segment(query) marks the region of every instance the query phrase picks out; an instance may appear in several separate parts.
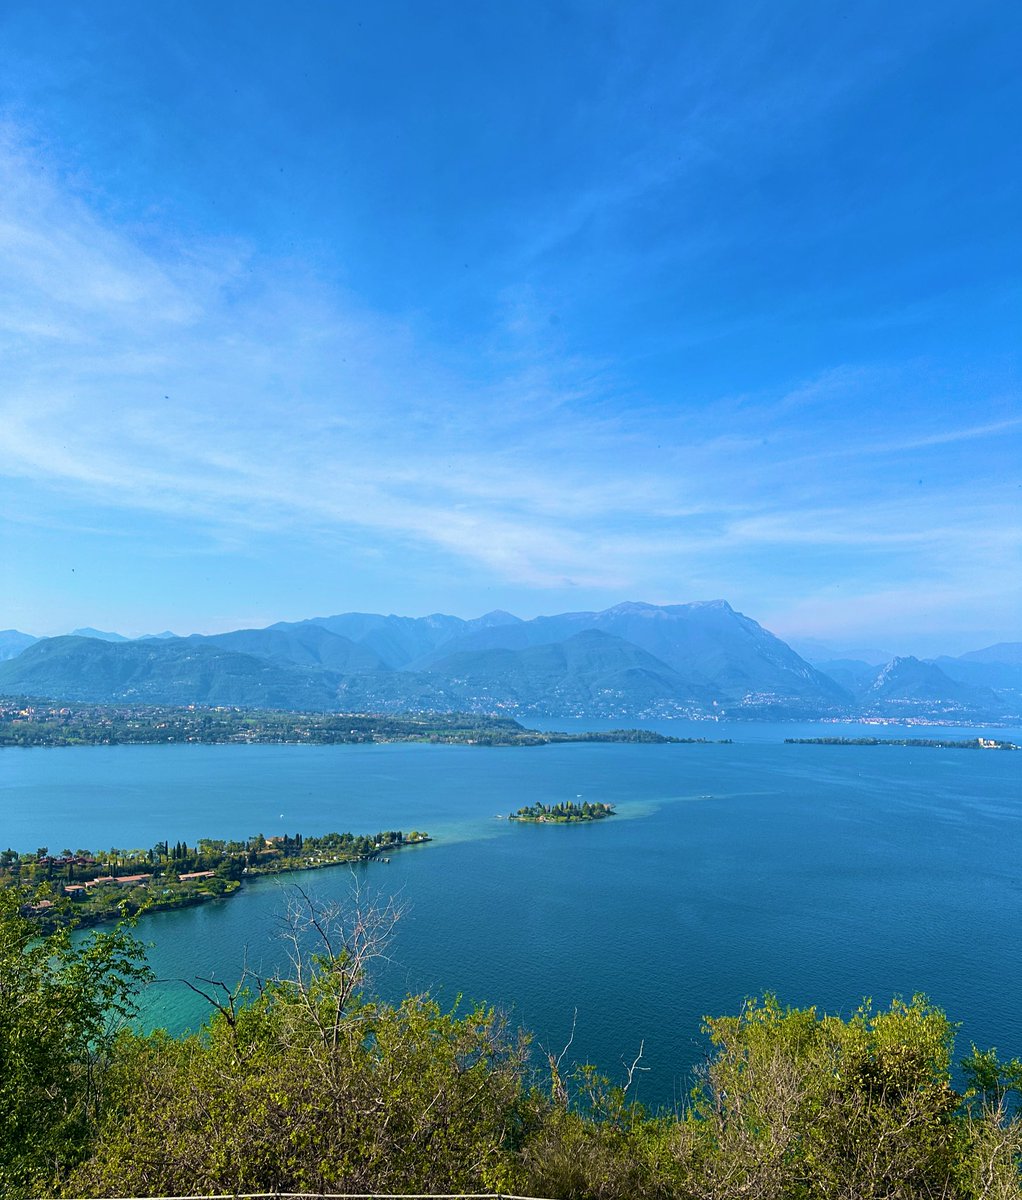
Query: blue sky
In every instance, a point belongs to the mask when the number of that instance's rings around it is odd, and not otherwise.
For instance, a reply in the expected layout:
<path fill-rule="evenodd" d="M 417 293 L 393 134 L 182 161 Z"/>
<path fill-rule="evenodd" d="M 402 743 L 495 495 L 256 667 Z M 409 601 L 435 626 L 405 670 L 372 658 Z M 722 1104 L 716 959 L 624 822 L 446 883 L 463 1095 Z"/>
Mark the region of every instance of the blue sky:
<path fill-rule="evenodd" d="M 933 654 L 1021 638 L 1019 318 L 1022 8 L 1005 2 L 913 5 L 496 3 L 15 3 L 0 6 L 0 504 L 4 585 L 0 625 L 46 635 L 86 624 L 130 633 L 211 631 L 355 609 L 472 616 L 498 606 L 526 616 L 641 599 L 663 603 L 722 597 L 780 634 Z"/>

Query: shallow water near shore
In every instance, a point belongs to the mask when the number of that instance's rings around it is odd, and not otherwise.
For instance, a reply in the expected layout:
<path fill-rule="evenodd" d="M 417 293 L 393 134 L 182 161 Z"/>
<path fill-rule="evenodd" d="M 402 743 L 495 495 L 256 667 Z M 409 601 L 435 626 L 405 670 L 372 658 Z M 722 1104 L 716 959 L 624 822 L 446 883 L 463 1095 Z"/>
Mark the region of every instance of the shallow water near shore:
<path fill-rule="evenodd" d="M 572 1055 L 619 1077 L 644 1044 L 639 1098 L 667 1105 L 686 1092 L 691 1068 L 705 1053 L 701 1016 L 737 1011 L 745 997 L 772 990 L 785 1001 L 849 1014 L 869 994 L 880 1004 L 921 990 L 962 1024 L 958 1047 L 996 1045 L 1003 1056 L 1022 1054 L 1020 918 L 1022 914 L 1022 754 L 964 750 L 783 745 L 784 736 L 969 737 L 973 730 L 774 725 L 681 727 L 658 726 L 681 736 L 733 737 L 733 745 L 588 744 L 496 749 L 413 745 L 320 747 L 256 746 L 101 747 L 3 752 L 0 758 L 0 842 L 20 849 L 150 845 L 161 839 L 424 828 L 437 840 L 364 866 L 302 873 L 295 880 L 319 898 L 344 900 L 356 880 L 406 909 L 375 983 L 385 998 L 430 988 L 449 1004 L 459 995 L 503 1006 L 545 1046 L 561 1049 L 579 1012 Z M 147 994 L 143 1021 L 177 1031 L 200 1024 L 209 1009 L 181 980 L 213 977 L 233 983 L 243 964 L 266 975 L 285 964 L 279 933 L 287 880 L 257 879 L 231 900 L 142 919 L 138 928 L 159 979 Z M 519 825 L 496 817 L 526 804 L 579 798 L 616 804 L 614 819 L 578 826 Z M 1019 741 L 1018 730 L 990 730 L 989 735 Z"/>

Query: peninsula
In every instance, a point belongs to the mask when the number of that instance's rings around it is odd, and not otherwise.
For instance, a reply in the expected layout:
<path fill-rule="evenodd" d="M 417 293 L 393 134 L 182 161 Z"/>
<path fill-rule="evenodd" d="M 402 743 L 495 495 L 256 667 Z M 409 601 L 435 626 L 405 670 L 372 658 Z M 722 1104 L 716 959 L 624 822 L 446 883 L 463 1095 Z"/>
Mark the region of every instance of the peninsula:
<path fill-rule="evenodd" d="M 332 832 L 320 836 L 282 835 L 267 838 L 261 834 L 243 840 L 200 839 L 195 847 L 183 842 L 160 841 L 150 849 L 64 850 L 53 856 L 45 845 L 33 853 L 19 854 L 11 848 L 0 852 L 0 887 L 14 887 L 22 893 L 22 914 L 37 919 L 46 929 L 66 924 L 89 925 L 146 912 L 183 908 L 235 895 L 247 881 L 259 876 L 311 870 L 382 859 L 403 847 L 431 841 L 425 832 L 388 830 L 371 835 Z"/>
<path fill-rule="evenodd" d="M 64 704 L 20 698 L 0 699 L 0 747 L 59 747 L 88 745 L 173 744 L 289 744 L 318 745 L 408 742 L 486 747 L 501 746 L 524 747 L 577 742 L 583 743 L 706 744 L 708 739 L 671 737 L 641 728 L 575 733 L 530 730 L 513 719 L 465 714 L 410 714 L 401 716 L 367 713 L 300 713 L 275 710 L 226 707 Z"/>

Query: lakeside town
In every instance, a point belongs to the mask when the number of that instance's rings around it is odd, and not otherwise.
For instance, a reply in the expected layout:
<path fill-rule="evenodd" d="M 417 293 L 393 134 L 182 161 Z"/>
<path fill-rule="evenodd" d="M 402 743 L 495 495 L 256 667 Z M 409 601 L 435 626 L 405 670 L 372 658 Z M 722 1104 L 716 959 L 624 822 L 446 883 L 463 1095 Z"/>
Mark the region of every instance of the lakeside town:
<path fill-rule="evenodd" d="M 320 836 L 284 835 L 266 837 L 261 834 L 242 840 L 200 839 L 197 844 L 159 842 L 149 849 L 72 850 L 67 848 L 54 855 L 45 845 L 32 853 L 19 853 L 10 848 L 0 852 L 0 887 L 11 886 L 23 893 L 22 913 L 49 928 L 67 924 L 90 925 L 148 912 L 183 908 L 233 896 L 247 880 L 262 876 L 380 860 L 401 848 L 432 841 L 426 832 L 388 830 L 370 836 L 331 832 Z"/>

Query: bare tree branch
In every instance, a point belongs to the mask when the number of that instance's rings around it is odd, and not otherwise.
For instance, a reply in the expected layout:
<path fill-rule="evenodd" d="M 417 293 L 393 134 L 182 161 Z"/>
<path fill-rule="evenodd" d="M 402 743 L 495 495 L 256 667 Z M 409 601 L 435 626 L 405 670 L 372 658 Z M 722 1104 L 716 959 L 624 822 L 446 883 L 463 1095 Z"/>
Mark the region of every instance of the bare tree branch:
<path fill-rule="evenodd" d="M 623 1089 L 623 1094 L 627 1094 L 632 1085 L 636 1071 L 647 1071 L 651 1068 L 638 1066 L 643 1057 L 644 1045 L 644 1038 L 640 1043 L 639 1052 L 629 1068 L 627 1066 L 627 1081 Z"/>
<path fill-rule="evenodd" d="M 335 1050 L 340 1042 L 344 1019 L 354 995 L 363 987 L 374 961 L 386 958 L 386 949 L 403 909 L 392 897 L 383 902 L 366 892 L 353 872 L 351 896 L 346 903 L 323 903 L 300 886 L 292 888 L 281 923 L 280 937 L 287 943 L 291 971 L 287 977 L 276 977 L 273 982 L 282 993 L 290 991 L 299 1009 L 313 1022 L 321 1040 Z"/>
<path fill-rule="evenodd" d="M 551 1074 L 551 1096 L 553 1101 L 562 1106 L 566 1106 L 568 1101 L 567 1087 L 564 1083 L 560 1070 L 561 1063 L 565 1055 L 573 1043 L 577 1024 L 577 1006 L 574 1011 L 571 1032 L 569 1038 L 559 1055 L 555 1057 L 552 1052 L 547 1051 L 547 1055 Z"/>

